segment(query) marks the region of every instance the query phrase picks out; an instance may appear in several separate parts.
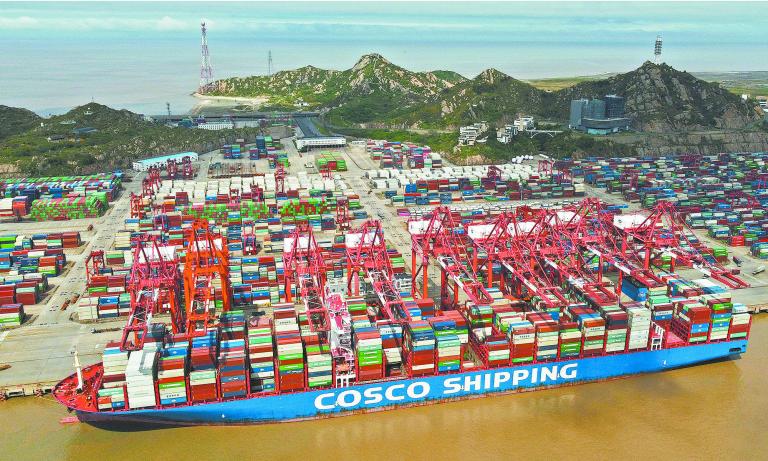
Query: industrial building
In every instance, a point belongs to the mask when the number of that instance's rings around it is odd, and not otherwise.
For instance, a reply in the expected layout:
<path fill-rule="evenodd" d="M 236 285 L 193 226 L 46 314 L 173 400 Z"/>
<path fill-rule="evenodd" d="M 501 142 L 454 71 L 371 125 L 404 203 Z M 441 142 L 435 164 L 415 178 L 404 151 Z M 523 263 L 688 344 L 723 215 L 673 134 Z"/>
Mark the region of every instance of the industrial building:
<path fill-rule="evenodd" d="M 222 130 L 227 129 L 234 129 L 235 125 L 231 120 L 216 120 L 212 121 L 205 121 L 196 125 L 196 128 L 214 131 Z"/>
<path fill-rule="evenodd" d="M 589 134 L 604 135 L 629 130 L 631 121 L 629 118 L 625 117 L 625 101 L 623 97 L 616 95 L 607 95 L 603 98 L 590 100 L 585 98 L 571 101 L 569 123 L 569 128 L 586 132 Z"/>
<path fill-rule="evenodd" d="M 341 136 L 327 136 L 320 133 L 310 119 L 304 118 L 297 118 L 296 140 L 295 142 L 297 150 L 303 150 L 315 148 L 341 147 L 345 146 L 347 142 L 345 137 Z"/>
<path fill-rule="evenodd" d="M 324 136 L 320 137 L 300 138 L 296 138 L 296 146 L 298 150 L 310 149 L 313 148 L 336 147 L 342 147 L 346 145 L 346 138 L 342 136 Z"/>
<path fill-rule="evenodd" d="M 132 168 L 136 171 L 146 171 L 155 166 L 163 169 L 167 164 L 168 160 L 175 160 L 180 163 L 184 157 L 190 157 L 192 161 L 198 161 L 198 154 L 194 152 L 182 152 L 163 156 L 153 157 L 133 162 Z"/>

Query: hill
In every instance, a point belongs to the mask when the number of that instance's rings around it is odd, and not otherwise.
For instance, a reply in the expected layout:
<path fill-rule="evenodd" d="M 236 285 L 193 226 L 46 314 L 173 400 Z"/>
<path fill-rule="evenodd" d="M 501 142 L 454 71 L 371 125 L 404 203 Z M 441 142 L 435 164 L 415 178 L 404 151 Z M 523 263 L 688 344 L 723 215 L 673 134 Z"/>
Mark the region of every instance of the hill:
<path fill-rule="evenodd" d="M 669 132 L 708 129 L 741 129 L 761 120 L 753 103 L 745 102 L 739 97 L 717 84 L 699 79 L 689 73 L 676 70 L 668 65 L 645 62 L 642 66 L 633 71 L 602 80 L 586 81 L 553 93 L 554 101 L 549 107 L 548 115 L 560 119 L 567 118 L 570 100 L 586 97 L 590 98 L 610 94 L 617 94 L 626 97 L 626 113 L 633 121 L 633 127 L 641 131 L 654 132 Z"/>
<path fill-rule="evenodd" d="M 218 82 L 221 89 L 213 94 L 232 96 L 268 97 L 269 104 L 293 108 L 298 99 L 305 101 L 310 108 L 326 110 L 328 121 L 337 126 L 419 128 L 451 128 L 481 120 L 497 124 L 507 122 L 519 112 L 567 123 L 571 99 L 617 94 L 626 97 L 627 115 L 633 119 L 633 128 L 649 132 L 672 132 L 708 129 L 741 129 L 759 122 L 760 116 L 753 102 L 745 102 L 716 83 L 708 82 L 664 64 L 645 63 L 636 70 L 603 78 L 589 78 L 556 91 L 545 91 L 494 69 L 485 70 L 473 79 L 467 79 L 451 71 L 412 72 L 391 63 L 378 54 L 362 56 L 354 67 L 345 71 L 323 70 L 311 67 L 277 73 L 271 77 L 266 76 L 229 79 Z"/>
<path fill-rule="evenodd" d="M 39 124 L 41 117 L 30 110 L 0 105 L 0 140 L 4 139 L 8 137 L 28 130 Z"/>
<path fill-rule="evenodd" d="M 471 80 L 465 80 L 431 98 L 428 102 L 412 109 L 406 114 L 394 120 L 400 124 L 421 127 L 454 127 L 474 121 L 484 120 L 499 123 L 511 122 L 519 111 L 534 115 L 543 115 L 542 107 L 547 94 L 524 82 L 515 79 L 495 69 L 487 69 Z"/>
<path fill-rule="evenodd" d="M 295 70 L 278 72 L 271 76 L 257 76 L 220 80 L 214 85 L 218 89 L 207 94 L 214 96 L 234 96 L 267 97 L 267 106 L 274 108 L 296 109 L 298 101 L 303 101 L 312 109 L 322 108 L 333 109 L 333 116 L 338 122 L 361 123 L 388 119 L 418 104 L 424 104 L 444 90 L 450 88 L 466 79 L 457 73 L 448 71 L 422 72 L 413 72 L 393 64 L 378 54 L 369 54 L 361 57 L 353 67 L 343 71 L 318 69 L 312 66 L 306 66 Z"/>
<path fill-rule="evenodd" d="M 256 129 L 215 131 L 168 127 L 144 120 L 141 116 L 126 110 L 116 110 L 93 102 L 76 108 L 65 114 L 47 119 L 39 119 L 34 127 L 0 140 L 0 174 L 54 175 L 95 172 L 129 167 L 133 160 L 153 155 L 189 150 L 194 151 L 204 151 L 211 150 L 223 144 L 225 139 L 255 135 Z M 93 128 L 97 131 L 82 136 L 73 134 L 74 128 Z"/>

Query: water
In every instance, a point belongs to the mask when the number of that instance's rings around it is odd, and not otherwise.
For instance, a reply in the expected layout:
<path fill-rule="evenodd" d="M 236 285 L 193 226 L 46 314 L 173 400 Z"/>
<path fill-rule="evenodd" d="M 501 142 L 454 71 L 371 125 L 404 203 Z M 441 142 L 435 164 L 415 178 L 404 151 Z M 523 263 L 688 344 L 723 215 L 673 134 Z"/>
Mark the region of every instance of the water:
<path fill-rule="evenodd" d="M 50 400 L 27 398 L 0 403 L 0 459 L 100 459 L 180 460 L 185 459 L 350 459 L 452 459 L 766 459 L 768 440 L 763 433 L 768 424 L 768 395 L 765 378 L 768 353 L 768 315 L 754 318 L 748 353 L 742 359 L 607 382 L 548 390 L 316 421 L 261 426 L 176 428 L 143 432 L 109 432 L 83 424 L 61 425 L 58 421 L 68 413 Z"/>
<path fill-rule="evenodd" d="M 200 56 L 199 21 L 202 16 L 209 22 L 209 44 L 216 77 L 267 73 L 267 50 L 272 50 L 275 70 L 290 69 L 309 64 L 324 68 L 347 69 L 363 54 L 377 51 L 398 65 L 415 70 L 449 69 L 470 77 L 491 66 L 519 78 L 584 75 L 632 70 L 651 57 L 655 35 L 664 34 L 664 60 L 677 68 L 692 71 L 767 70 L 765 61 L 754 57 L 768 55 L 768 43 L 765 39 L 766 3 L 605 3 L 474 3 L 364 3 L 186 3 L 33 3 L 3 3 L 0 9 L 0 48 L 4 61 L 0 77 L 0 104 L 28 107 L 42 114 L 59 113 L 92 100 L 148 114 L 165 113 L 167 101 L 174 112 L 187 111 L 196 101 L 189 95 L 198 85 Z"/>

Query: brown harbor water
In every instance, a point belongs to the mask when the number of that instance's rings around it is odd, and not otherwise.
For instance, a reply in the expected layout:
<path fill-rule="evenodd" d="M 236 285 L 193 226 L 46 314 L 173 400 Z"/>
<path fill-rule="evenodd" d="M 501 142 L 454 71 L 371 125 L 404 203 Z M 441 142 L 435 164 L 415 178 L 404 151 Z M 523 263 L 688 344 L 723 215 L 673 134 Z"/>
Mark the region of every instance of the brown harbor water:
<path fill-rule="evenodd" d="M 619 380 L 572 387 L 316 421 L 260 426 L 179 428 L 138 432 L 110 432 L 82 424 L 63 425 L 58 421 L 68 413 L 51 400 L 34 398 L 14 399 L 0 404 L 0 460 L 165 460 L 210 459 L 226 460 L 319 459 L 351 460 L 360 459 L 394 460 L 501 459 L 728 459 L 751 460 L 768 459 L 768 317 L 754 317 L 749 352 L 741 359 Z"/>

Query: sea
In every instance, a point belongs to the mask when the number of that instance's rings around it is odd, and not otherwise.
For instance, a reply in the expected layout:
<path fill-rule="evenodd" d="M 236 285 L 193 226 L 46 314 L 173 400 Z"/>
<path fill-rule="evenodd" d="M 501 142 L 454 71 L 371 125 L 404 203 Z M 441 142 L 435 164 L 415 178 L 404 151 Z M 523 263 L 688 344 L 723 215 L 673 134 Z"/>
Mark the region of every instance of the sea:
<path fill-rule="evenodd" d="M 200 21 L 206 21 L 214 77 L 221 78 L 269 73 L 268 58 L 271 51 L 273 72 L 311 64 L 320 68 L 347 69 L 363 54 L 377 52 L 399 66 L 418 71 L 445 69 L 470 77 L 491 66 L 519 79 L 575 76 L 628 71 L 652 58 L 656 35 L 663 36 L 662 60 L 681 70 L 700 71 L 768 70 L 768 42 L 765 38 L 768 3 L 696 2 L 435 2 L 262 2 L 236 3 L 210 2 L 122 2 L 0 3 L 0 104 L 30 108 L 42 115 L 57 114 L 92 101 L 151 115 L 167 112 L 184 113 L 196 104 L 191 94 L 199 84 L 201 53 Z"/>

